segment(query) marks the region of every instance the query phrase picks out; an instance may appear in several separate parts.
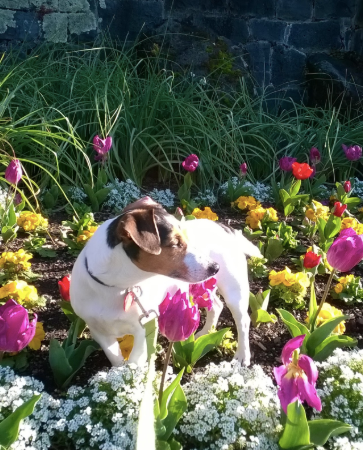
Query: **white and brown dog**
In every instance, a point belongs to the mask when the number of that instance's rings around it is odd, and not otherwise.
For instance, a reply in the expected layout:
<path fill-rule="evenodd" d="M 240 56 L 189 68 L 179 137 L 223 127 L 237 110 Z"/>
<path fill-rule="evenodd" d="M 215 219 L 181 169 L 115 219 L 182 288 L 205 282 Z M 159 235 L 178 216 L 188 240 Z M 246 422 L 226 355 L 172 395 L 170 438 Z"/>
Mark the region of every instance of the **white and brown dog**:
<path fill-rule="evenodd" d="M 75 312 L 86 321 L 92 336 L 100 345 L 111 363 L 116 366 L 121 365 L 124 361 L 117 339 L 127 334 L 134 335 L 134 345 L 129 361 L 142 366 L 146 361 L 147 354 L 145 331 L 138 321 L 142 311 L 135 301 L 126 312 L 124 308 L 124 300 L 129 288 L 137 287 L 142 293 L 140 302 L 145 310 L 158 310 L 158 306 L 163 300 L 168 291 L 172 296 L 179 288 L 188 292 L 189 283 L 198 283 L 212 276 L 216 276 L 218 289 L 232 313 L 238 332 L 238 347 L 235 357 L 246 365 L 250 364 L 250 354 L 248 333 L 250 320 L 248 314 L 249 294 L 246 255 L 261 256 L 259 250 L 238 232 L 223 225 L 204 219 L 180 222 L 147 196 L 125 208 L 121 215 L 102 224 L 79 255 L 73 268 L 70 292 L 71 302 Z M 208 311 L 205 325 L 198 335 L 206 334 L 211 327 L 216 325 L 223 306 L 222 302 L 215 296 L 212 310 Z"/>

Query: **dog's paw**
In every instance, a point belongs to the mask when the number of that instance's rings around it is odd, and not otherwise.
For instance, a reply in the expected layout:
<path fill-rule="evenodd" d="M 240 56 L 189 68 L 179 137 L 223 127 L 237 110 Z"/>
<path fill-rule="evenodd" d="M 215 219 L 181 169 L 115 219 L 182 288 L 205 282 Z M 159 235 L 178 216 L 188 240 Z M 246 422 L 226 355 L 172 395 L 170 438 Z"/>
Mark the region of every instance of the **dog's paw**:
<path fill-rule="evenodd" d="M 236 360 L 240 362 L 242 366 L 248 367 L 249 365 L 250 367 L 250 355 L 247 355 L 243 352 L 239 352 L 237 351 L 234 356 L 234 360 Z"/>

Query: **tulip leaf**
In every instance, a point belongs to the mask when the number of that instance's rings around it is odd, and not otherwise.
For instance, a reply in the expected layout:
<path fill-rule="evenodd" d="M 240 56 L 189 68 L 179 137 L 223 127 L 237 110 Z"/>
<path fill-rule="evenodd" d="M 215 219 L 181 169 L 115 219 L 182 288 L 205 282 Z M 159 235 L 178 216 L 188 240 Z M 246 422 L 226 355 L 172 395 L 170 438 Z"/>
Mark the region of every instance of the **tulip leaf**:
<path fill-rule="evenodd" d="M 250 316 L 253 326 L 256 327 L 260 325 L 262 323 L 270 323 L 270 322 L 274 323 L 278 320 L 274 314 L 270 314 L 266 311 L 262 309 L 259 309 L 259 310 L 252 312 L 251 316 Z"/>
<path fill-rule="evenodd" d="M 330 437 L 339 435 L 349 431 L 353 427 L 343 422 L 335 420 L 323 419 L 319 419 L 312 421 L 308 421 L 308 424 L 310 432 L 310 438 L 311 442 L 318 446 L 323 446 L 327 441 Z"/>
<path fill-rule="evenodd" d="M 270 238 L 265 249 L 265 253 L 264 255 L 266 259 L 267 259 L 269 263 L 273 262 L 276 259 L 283 253 L 284 249 L 282 241 L 278 239 Z"/>
<path fill-rule="evenodd" d="M 296 180 L 292 185 L 290 189 L 290 193 L 291 197 L 295 197 L 298 193 L 300 189 L 301 185 L 301 180 Z"/>
<path fill-rule="evenodd" d="M 282 309 L 277 309 L 277 311 L 283 321 L 287 327 L 292 337 L 294 337 L 305 334 L 307 337 L 311 334 L 310 333 L 307 327 L 303 324 L 297 321 L 294 316 L 290 313 Z"/>
<path fill-rule="evenodd" d="M 323 361 L 329 357 L 336 348 L 347 347 L 353 347 L 357 345 L 357 340 L 348 336 L 342 336 L 334 335 L 325 339 L 315 350 L 314 360 L 319 362 Z"/>
<path fill-rule="evenodd" d="M 58 340 L 54 339 L 50 340 L 49 355 L 49 361 L 53 374 L 56 383 L 60 388 L 66 379 L 71 375 L 73 369 L 69 363 L 64 350 Z"/>
<path fill-rule="evenodd" d="M 99 190 L 95 193 L 98 203 L 101 205 L 106 199 L 111 189 L 109 188 L 104 188 Z"/>
<path fill-rule="evenodd" d="M 314 331 L 313 330 L 315 325 L 315 318 L 318 306 L 317 307 L 316 295 L 315 286 L 314 282 L 311 282 L 310 287 L 310 293 L 309 312 L 309 324 L 310 330 Z"/>
<path fill-rule="evenodd" d="M 223 339 L 225 334 L 231 329 L 229 328 L 225 328 L 218 331 L 210 333 L 206 335 L 199 337 L 195 342 L 194 350 L 193 350 L 190 364 L 193 365 L 201 358 L 210 351 L 214 349 L 221 343 Z"/>
<path fill-rule="evenodd" d="M 172 433 L 176 425 L 186 410 L 187 408 L 187 401 L 182 388 L 179 383 L 171 396 L 167 407 L 168 409 L 166 418 L 162 422 L 166 429 L 165 433 L 161 438 L 168 440 Z"/>
<path fill-rule="evenodd" d="M 160 411 L 160 420 L 164 420 L 167 416 L 168 412 L 168 404 L 175 390 L 180 383 L 181 378 L 184 372 L 184 368 L 183 367 L 177 376 L 173 381 L 163 392 L 162 401 L 161 400 L 161 405 L 159 405 Z"/>
<path fill-rule="evenodd" d="M 347 198 L 345 202 L 345 203 L 350 205 L 351 206 L 355 206 L 361 203 L 361 199 L 357 197 L 350 197 L 352 198 Z"/>
<path fill-rule="evenodd" d="M 337 217 L 333 214 L 331 214 L 326 224 L 324 231 L 324 236 L 327 240 L 332 238 L 337 235 L 341 228 L 341 221 L 340 217 Z"/>
<path fill-rule="evenodd" d="M 12 445 L 16 441 L 18 437 L 19 429 L 21 420 L 32 414 L 36 403 L 40 400 L 41 394 L 34 396 L 20 406 L 6 418 L 0 422 L 0 446 L 6 449 Z"/>
<path fill-rule="evenodd" d="M 316 354 L 316 350 L 323 342 L 328 336 L 329 337 L 338 324 L 344 320 L 349 319 L 350 316 L 346 315 L 341 315 L 343 316 L 336 317 L 328 320 L 312 332 L 306 342 L 307 354 L 312 357 Z"/>
<path fill-rule="evenodd" d="M 290 403 L 287 407 L 287 417 L 284 431 L 282 436 L 279 441 L 280 448 L 284 450 L 296 450 L 309 449 L 314 447 L 314 445 L 310 443 L 310 435 L 309 428 L 304 408 L 297 400 L 293 403 Z"/>

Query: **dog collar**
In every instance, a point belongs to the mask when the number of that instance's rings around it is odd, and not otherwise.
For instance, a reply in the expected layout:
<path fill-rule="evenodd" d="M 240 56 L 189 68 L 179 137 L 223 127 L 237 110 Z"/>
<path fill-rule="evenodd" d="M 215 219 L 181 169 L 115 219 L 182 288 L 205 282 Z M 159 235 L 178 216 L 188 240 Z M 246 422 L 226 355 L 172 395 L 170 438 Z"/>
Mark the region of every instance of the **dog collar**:
<path fill-rule="evenodd" d="M 89 269 L 88 264 L 87 257 L 85 257 L 85 265 L 87 272 L 92 279 L 98 283 L 104 286 L 109 287 L 115 287 L 106 284 L 100 280 L 95 276 L 92 273 Z"/>

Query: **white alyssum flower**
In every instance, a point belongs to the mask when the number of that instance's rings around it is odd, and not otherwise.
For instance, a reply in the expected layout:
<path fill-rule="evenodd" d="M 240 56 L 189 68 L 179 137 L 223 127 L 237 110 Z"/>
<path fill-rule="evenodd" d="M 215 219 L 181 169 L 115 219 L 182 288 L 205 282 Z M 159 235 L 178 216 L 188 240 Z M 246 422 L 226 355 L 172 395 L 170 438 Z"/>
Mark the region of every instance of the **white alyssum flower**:
<path fill-rule="evenodd" d="M 201 207 L 210 206 L 214 206 L 217 202 L 217 198 L 211 189 L 206 189 L 202 192 L 198 192 L 197 197 L 196 195 L 195 200 Z"/>
<path fill-rule="evenodd" d="M 322 401 L 322 412 L 314 414 L 316 418 L 328 418 L 342 421 L 352 426 L 352 430 L 347 435 L 336 437 L 327 442 L 330 450 L 363 450 L 363 349 L 350 351 L 345 351 L 341 349 L 336 349 L 332 355 L 325 361 L 317 364 L 319 370 L 318 387 L 317 391 Z"/>
<path fill-rule="evenodd" d="M 257 182 L 254 184 L 246 180 L 243 184 L 244 192 L 243 190 L 243 195 L 249 196 L 249 195 L 254 197 L 260 202 L 271 202 L 273 199 L 272 187 L 266 184 L 259 182 Z M 228 190 L 228 182 L 226 182 L 220 186 L 219 190 L 219 194 L 223 197 L 227 196 Z M 230 181 L 235 189 L 236 189 L 241 181 L 238 177 L 231 177 Z"/>
<path fill-rule="evenodd" d="M 358 179 L 359 178 L 354 178 L 352 179 L 353 183 L 352 182 L 353 188 L 352 195 L 358 197 L 362 199 L 363 197 L 363 181 Z"/>
<path fill-rule="evenodd" d="M 174 206 L 175 202 L 175 194 L 169 189 L 163 190 L 159 190 L 155 188 L 146 195 L 150 196 L 155 202 L 160 203 L 163 207 L 167 208 L 171 208 Z"/>
<path fill-rule="evenodd" d="M 126 180 L 126 182 L 120 181 L 116 178 L 113 182 L 108 183 L 103 187 L 111 189 L 102 207 L 107 207 L 116 212 L 120 211 L 126 207 L 130 203 L 137 200 L 141 197 L 141 191 L 133 181 L 129 179 Z"/>
<path fill-rule="evenodd" d="M 84 191 L 84 190 L 76 186 L 73 186 L 68 189 L 68 196 L 69 196 L 71 200 L 81 203 L 87 198 L 87 194 Z"/>
<path fill-rule="evenodd" d="M 277 450 L 279 434 L 281 430 L 280 419 L 280 405 L 277 395 L 277 391 L 269 377 L 265 375 L 260 365 L 249 368 L 242 367 L 238 362 L 224 362 L 219 365 L 209 364 L 202 373 L 195 373 L 190 382 L 183 386 L 188 403 L 188 409 L 181 419 L 177 427 L 177 439 L 191 448 L 214 450 L 226 449 L 230 450 L 243 448 L 265 450 Z"/>

